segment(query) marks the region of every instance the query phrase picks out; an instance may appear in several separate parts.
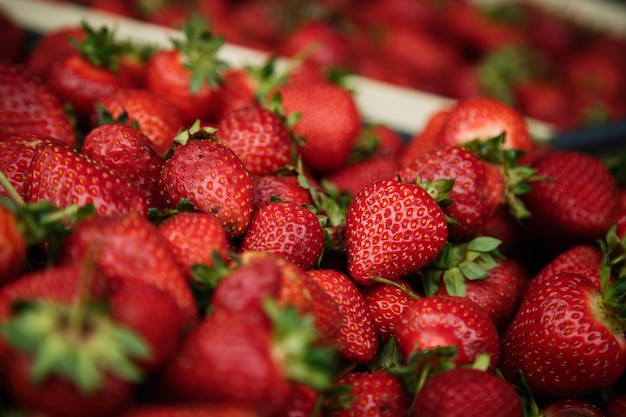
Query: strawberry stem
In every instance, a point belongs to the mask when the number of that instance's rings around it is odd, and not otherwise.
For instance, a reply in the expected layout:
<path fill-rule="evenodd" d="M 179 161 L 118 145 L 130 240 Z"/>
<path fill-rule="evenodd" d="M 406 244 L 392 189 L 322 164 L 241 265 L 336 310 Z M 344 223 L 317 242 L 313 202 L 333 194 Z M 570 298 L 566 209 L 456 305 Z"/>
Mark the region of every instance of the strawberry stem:
<path fill-rule="evenodd" d="M 21 206 L 27 205 L 24 200 L 11 183 L 4 172 L 0 169 L 0 184 L 5 190 L 11 199 L 17 204 Z"/>
<path fill-rule="evenodd" d="M 420 297 L 417 293 L 401 285 L 397 282 L 382 277 L 374 276 L 370 280 L 386 285 L 390 285 L 400 290 L 415 300 L 419 299 Z"/>

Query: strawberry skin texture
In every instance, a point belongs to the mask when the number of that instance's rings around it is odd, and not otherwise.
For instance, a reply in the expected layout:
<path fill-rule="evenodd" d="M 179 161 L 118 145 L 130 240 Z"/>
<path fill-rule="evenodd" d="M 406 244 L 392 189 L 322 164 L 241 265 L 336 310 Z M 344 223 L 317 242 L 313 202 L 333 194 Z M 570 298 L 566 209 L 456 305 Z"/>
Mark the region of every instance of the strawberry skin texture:
<path fill-rule="evenodd" d="M 361 129 L 361 117 L 354 98 L 345 90 L 328 82 L 298 82 L 285 85 L 279 91 L 281 95 L 284 112 L 288 116 L 294 113 L 300 113 L 300 118 L 292 128 L 295 134 L 301 136 L 306 140 L 305 144 L 298 147 L 304 163 L 313 171 L 326 173 L 339 168 L 345 164 Z"/>
<path fill-rule="evenodd" d="M 54 95 L 49 87 L 38 79 L 34 78 L 25 68 L 16 64 L 0 63 L 0 136 L 32 133 L 52 136 L 72 147 L 76 142 L 76 134 L 67 114 L 63 108 L 60 100 Z"/>
<path fill-rule="evenodd" d="M 29 183 L 27 191 L 28 201 L 49 201 L 59 207 L 64 207 L 70 204 L 83 205 L 91 202 L 99 215 L 110 215 L 134 212 L 143 214 L 147 212 L 147 204 L 141 193 L 123 177 L 110 168 L 98 164 L 63 143 L 46 142 L 40 147 L 38 153 L 33 159 L 28 172 Z"/>
<path fill-rule="evenodd" d="M 147 89 L 133 88 L 122 88 L 104 97 L 99 101 L 115 120 L 122 115 L 124 111 L 129 115 L 129 122 L 137 121 L 139 130 L 147 136 L 150 140 L 152 147 L 159 156 L 163 157 L 171 147 L 174 139 L 180 129 L 186 127 L 184 120 L 177 108 L 170 103 L 165 96 Z"/>
<path fill-rule="evenodd" d="M 494 370 L 498 363 L 499 357 L 498 335 L 496 327 L 484 309 L 473 301 L 463 297 L 443 295 L 435 295 L 418 299 L 406 307 L 396 322 L 395 335 L 400 353 L 407 358 L 416 351 L 422 351 L 447 346 L 457 346 L 457 352 L 455 360 L 456 365 L 471 363 L 475 361 L 480 354 L 488 354 L 490 358 L 490 367 Z"/>
<path fill-rule="evenodd" d="M 284 176 L 275 174 L 267 175 L 253 175 L 253 209 L 256 210 L 260 207 L 272 202 L 272 197 L 276 197 L 282 201 L 291 201 L 303 205 L 312 205 L 312 200 L 309 190 L 301 186 L 295 175 L 288 175 Z"/>
<path fill-rule="evenodd" d="M 241 240 L 240 251 L 264 251 L 278 254 L 295 263 L 302 268 L 307 270 L 313 267 L 322 253 L 324 246 L 324 232 L 316 215 L 308 208 L 293 202 L 275 202 L 263 206 L 253 212 L 249 225 Z"/>
<path fill-rule="evenodd" d="M 365 186 L 371 182 L 395 178 L 400 166 L 396 158 L 382 155 L 380 156 L 374 156 L 348 165 L 328 175 L 326 179 L 341 191 L 344 191 L 354 196 Z"/>
<path fill-rule="evenodd" d="M 222 223 L 230 239 L 242 235 L 248 226 L 252 213 L 252 202 L 253 184 L 251 176 L 240 159 L 232 149 L 219 141 L 207 140 L 191 140 L 185 145 L 176 147 L 171 158 L 166 161 L 161 172 L 160 185 L 163 195 L 163 202 L 168 207 L 174 207 L 183 199 L 189 200 L 197 210 L 215 215 Z"/>
<path fill-rule="evenodd" d="M 150 140 L 142 133 L 130 125 L 115 123 L 114 124 L 102 125 L 91 130 L 84 138 L 81 150 L 83 154 L 96 161 L 113 169 L 131 182 L 144 196 L 148 207 L 160 207 L 158 182 L 163 161 L 150 146 Z"/>
<path fill-rule="evenodd" d="M 534 395 L 552 397 L 575 396 L 612 385 L 626 368 L 626 339 L 622 333 L 612 329 L 600 304 L 600 293 L 593 283 L 582 276 L 572 273 L 563 272 L 553 276 L 527 294 L 515 318 L 506 331 L 501 341 L 501 356 L 500 367 L 505 377 L 510 381 L 518 381 L 520 370 L 524 375 Z"/>
<path fill-rule="evenodd" d="M 325 292 L 331 296 L 338 306 L 343 318 L 337 341 L 339 352 L 344 358 L 350 361 L 360 363 L 368 363 L 373 360 L 378 350 L 378 341 L 376 332 L 363 295 L 355 283 L 346 275 L 336 270 L 328 269 L 316 269 L 307 271 L 308 276 L 312 278 Z"/>
<path fill-rule="evenodd" d="M 390 279 L 397 279 L 409 273 L 416 271 L 434 259 L 446 243 L 448 235 L 448 227 L 442 210 L 431 196 L 420 186 L 395 180 L 381 180 L 365 186 L 354 198 L 348 207 L 345 234 L 349 273 L 358 284 L 372 284 L 370 277 L 375 276 Z"/>
<path fill-rule="evenodd" d="M 244 108 L 227 113 L 217 126 L 219 139 L 233 149 L 242 160 L 251 174 L 258 175 L 271 174 L 277 170 L 286 166 L 292 162 L 292 156 L 291 134 L 281 119 L 273 113 L 257 105 Z"/>
<path fill-rule="evenodd" d="M 417 394 L 412 417 L 521 417 L 525 415 L 517 393 L 514 387 L 501 378 L 489 372 L 471 368 L 457 368 L 429 378 Z"/>
<path fill-rule="evenodd" d="M 364 293 L 364 298 L 369 310 L 380 344 L 387 342 L 394 334 L 396 322 L 406 307 L 411 304 L 414 299 L 406 292 L 393 285 L 385 284 L 377 284 L 363 289 Z M 398 280 L 394 282 L 408 291 L 412 291 L 407 282 L 402 280 Z"/>

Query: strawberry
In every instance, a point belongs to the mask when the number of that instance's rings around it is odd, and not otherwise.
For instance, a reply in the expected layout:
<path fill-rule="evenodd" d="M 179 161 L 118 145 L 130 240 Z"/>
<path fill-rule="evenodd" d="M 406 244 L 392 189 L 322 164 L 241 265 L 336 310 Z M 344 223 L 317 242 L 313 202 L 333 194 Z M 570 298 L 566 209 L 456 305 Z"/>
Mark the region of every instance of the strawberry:
<path fill-rule="evenodd" d="M 608 400 L 604 410 L 606 414 L 606 417 L 619 417 L 623 415 L 626 411 L 626 394 L 623 392 L 618 392 L 611 396 Z"/>
<path fill-rule="evenodd" d="M 258 417 L 258 413 L 251 409 L 240 405 L 232 404 L 228 404 L 220 405 L 216 404 L 208 405 L 204 404 L 200 405 L 177 405 L 168 404 L 164 405 L 144 404 L 138 404 L 129 407 L 121 412 L 117 417 Z"/>
<path fill-rule="evenodd" d="M 454 221 L 449 226 L 449 240 L 457 242 L 470 239 L 484 233 L 488 220 L 493 214 L 497 206 L 501 203 L 502 193 L 497 193 L 497 187 L 490 187 L 489 175 L 491 172 L 485 162 L 473 153 L 459 145 L 441 146 L 416 158 L 397 173 L 398 177 L 404 181 L 422 183 L 445 179 L 454 181 L 451 191 L 446 198 L 452 202 L 443 207 L 444 213 Z"/>
<path fill-rule="evenodd" d="M 115 119 L 119 118 L 125 111 L 128 115 L 130 123 L 137 122 L 140 131 L 150 139 L 151 146 L 159 156 L 163 157 L 171 147 L 174 139 L 181 128 L 185 127 L 184 120 L 177 108 L 172 105 L 165 96 L 147 89 L 135 88 L 122 88 L 98 100 L 105 110 Z"/>
<path fill-rule="evenodd" d="M 337 339 L 338 351 L 343 358 L 351 362 L 362 363 L 368 363 L 373 360 L 378 350 L 378 340 L 372 320 L 363 295 L 355 283 L 346 275 L 336 270 L 328 269 L 314 269 L 306 272 L 325 292 L 331 296 L 338 306 L 343 318 Z"/>
<path fill-rule="evenodd" d="M 359 134 L 362 120 L 354 97 L 345 89 L 329 82 L 291 82 L 278 89 L 282 102 L 282 107 L 285 115 L 290 118 L 295 114 L 300 116 L 292 128 L 294 133 L 304 139 L 304 144 L 298 147 L 304 163 L 314 172 L 323 173 L 331 171 L 344 165 Z"/>
<path fill-rule="evenodd" d="M 47 73 L 54 64 L 64 58 L 76 52 L 75 42 L 85 40 L 86 34 L 82 26 L 63 26 L 49 31 L 41 35 L 35 43 L 26 58 L 24 64 L 31 73 L 45 80 Z"/>
<path fill-rule="evenodd" d="M 263 299 L 269 297 L 275 298 L 278 304 L 282 307 L 292 306 L 302 315 L 313 315 L 314 325 L 320 334 L 320 338 L 325 341 L 335 340 L 340 330 L 343 315 L 334 299 L 309 277 L 304 269 L 280 256 L 266 252 L 246 252 L 240 258 L 241 264 L 219 281 L 211 300 L 211 308 L 229 311 L 235 313 L 261 309 Z"/>
<path fill-rule="evenodd" d="M 553 124 L 560 130 L 573 128 L 580 122 L 575 115 L 575 108 L 567 89 L 559 83 L 540 80 L 529 80 L 515 86 L 514 92 L 515 102 L 520 111 L 527 116 Z"/>
<path fill-rule="evenodd" d="M 521 197 L 532 216 L 524 220 L 524 228 L 526 235 L 534 241 L 549 249 L 561 249 L 582 243 L 589 243 L 604 236 L 613 220 L 616 202 L 617 184 L 603 161 L 590 155 L 575 151 L 551 149 L 532 161 L 529 166 L 537 170 L 537 175 L 544 177 L 548 180 L 534 182 L 531 191 Z"/>
<path fill-rule="evenodd" d="M 406 307 L 396 322 L 395 335 L 399 351 L 407 360 L 418 353 L 448 346 L 455 347 L 456 351 L 454 363 L 458 365 L 472 363 L 482 354 L 487 354 L 490 359 L 490 367 L 494 369 L 498 365 L 499 351 L 497 329 L 485 310 L 473 301 L 466 298 L 446 295 L 433 295 L 415 300 Z"/>
<path fill-rule="evenodd" d="M 324 247 L 324 232 L 317 216 L 309 208 L 293 202 L 279 201 L 262 206 L 253 212 L 250 222 L 241 240 L 240 251 L 261 251 L 279 254 L 304 269 L 309 269 L 314 266 L 322 254 Z"/>
<path fill-rule="evenodd" d="M 605 417 L 605 414 L 595 405 L 590 401 L 583 399 L 577 399 L 567 398 L 565 399 L 560 399 L 552 401 L 541 409 L 541 415 L 544 417 L 566 417 L 571 416 L 600 417 Z"/>
<path fill-rule="evenodd" d="M 310 383 L 318 389 L 330 386 L 328 361 L 317 362 L 321 369 L 308 362 L 305 355 L 316 335 L 291 308 L 283 310 L 269 299 L 264 302 L 264 309 L 236 312 L 217 308 L 211 311 L 188 336 L 171 361 L 159 376 L 158 391 L 178 402 L 220 404 L 236 404 L 255 409 L 259 415 L 277 415 L 287 407 L 294 383 Z"/>
<path fill-rule="evenodd" d="M 0 204 L 0 278 L 1 284 L 18 275 L 24 267 L 26 263 L 26 243 L 18 227 L 17 220 L 13 212 L 8 209 L 4 205 Z"/>
<path fill-rule="evenodd" d="M 619 318 L 622 294 L 618 282 L 609 286 L 607 274 L 603 275 L 602 290 L 598 289 L 593 282 L 578 274 L 569 272 L 561 272 L 540 283 L 527 293 L 515 317 L 501 339 L 501 355 L 500 368 L 507 379 L 516 383 L 521 373 L 525 378 L 533 395 L 540 397 L 554 397 L 577 396 L 612 385 L 626 369 L 626 341 L 623 334 L 623 323 Z"/>
<path fill-rule="evenodd" d="M 215 91 L 215 105 L 210 118 L 219 122 L 225 115 L 235 110 L 259 104 L 256 97 L 258 87 L 259 87 L 257 80 L 251 74 L 248 68 L 231 67 L 225 69 L 222 73 L 222 81 Z"/>
<path fill-rule="evenodd" d="M 170 248 L 179 267 L 187 278 L 191 279 L 193 265 L 200 264 L 213 267 L 215 253 L 225 259 L 230 249 L 230 245 L 221 222 L 213 214 L 198 212 L 179 212 L 161 222 L 157 228 L 160 235 Z"/>
<path fill-rule="evenodd" d="M 366 416 L 390 417 L 407 415 L 410 407 L 410 401 L 399 380 L 384 370 L 371 372 L 362 372 L 356 371 L 350 372 L 334 381 L 336 387 L 350 389 L 345 395 L 334 398 L 332 403 L 326 406 L 324 415 L 331 417 Z"/>
<path fill-rule="evenodd" d="M 146 88 L 163 95 L 178 109 L 185 123 L 193 123 L 196 119 L 206 120 L 212 112 L 215 104 L 215 92 L 221 80 L 221 73 L 227 65 L 216 56 L 224 41 L 223 36 L 214 36 L 209 32 L 206 21 L 197 16 L 188 19 L 182 29 L 185 38 L 173 40 L 173 46 L 156 52 L 150 59 L 147 64 L 145 77 L 146 81 Z"/>
<path fill-rule="evenodd" d="M 122 215 L 103 217 L 94 217 L 83 220 L 76 225 L 72 233 L 65 238 L 59 256 L 59 262 L 65 265 L 74 263 L 84 258 L 91 242 L 99 242 L 100 248 L 96 263 L 112 288 L 122 287 L 137 282 L 142 282 L 153 285 L 171 295 L 184 314 L 185 323 L 193 323 L 197 315 L 197 308 L 187 282 L 176 264 L 169 246 L 163 241 L 155 227 L 146 217 L 132 213 Z"/>
<path fill-rule="evenodd" d="M 319 407 L 319 401 L 321 394 L 305 384 L 294 384 L 293 387 L 292 394 L 283 413 L 277 417 L 302 417 L 314 415 L 314 414 Z"/>
<path fill-rule="evenodd" d="M 253 175 L 253 209 L 256 210 L 262 206 L 270 203 L 275 199 L 282 201 L 292 201 L 298 204 L 305 205 L 312 205 L 312 200 L 309 191 L 300 184 L 297 175 L 291 175 L 289 174 L 283 175 L 279 174 L 259 175 Z"/>
<path fill-rule="evenodd" d="M 364 186 L 374 181 L 391 179 L 395 178 L 400 166 L 396 158 L 388 156 L 373 156 L 347 165 L 327 175 L 326 180 L 333 185 L 340 191 L 345 192 L 353 196 L 357 194 Z"/>
<path fill-rule="evenodd" d="M 78 116 L 86 122 L 94 110 L 93 106 L 100 99 L 123 87 L 130 87 L 130 80 L 120 77 L 119 68 L 120 43 L 116 39 L 115 33 L 104 25 L 98 31 L 84 22 L 82 28 L 85 35 L 85 40 L 76 42 L 76 51 L 54 62 L 46 74 L 46 83 L 54 94 L 64 103 L 69 103 Z"/>
<path fill-rule="evenodd" d="M 399 159 L 400 164 L 404 167 L 412 163 L 414 160 L 438 146 L 439 137 L 441 133 L 449 114 L 449 109 L 442 109 L 432 114 L 427 120 L 423 128 L 417 132 L 413 134 L 405 148 Z"/>
<path fill-rule="evenodd" d="M 447 240 L 448 232 L 447 224 L 443 211 L 425 189 L 418 185 L 395 180 L 383 180 L 368 184 L 357 194 L 348 206 L 345 228 L 346 250 L 348 258 L 348 270 L 357 283 L 372 284 L 372 277 L 378 276 L 389 279 L 396 279 L 420 269 L 434 259 L 442 249 Z"/>
<path fill-rule="evenodd" d="M 72 204 L 83 205 L 90 203 L 94 205 L 99 215 L 110 215 L 133 212 L 145 214 L 147 210 L 147 204 L 139 190 L 118 173 L 110 168 L 96 163 L 65 144 L 49 141 L 41 146 L 33 159 L 27 172 L 27 177 L 29 181 L 26 192 L 28 201 L 34 202 L 41 201 L 49 201 L 60 208 Z"/>
<path fill-rule="evenodd" d="M 460 367 L 436 375 L 428 379 L 417 394 L 411 416 L 430 417 L 448 417 L 452 416 L 461 417 L 479 416 L 490 417 L 521 417 L 525 415 L 522 405 L 514 386 L 491 372 L 473 368 Z"/>
<path fill-rule="evenodd" d="M 149 207 L 160 207 L 158 182 L 163 161 L 152 148 L 149 139 L 136 128 L 122 123 L 113 123 L 100 125 L 89 131 L 83 140 L 81 152 L 89 158 L 113 169 L 124 177 L 142 193 Z"/>
<path fill-rule="evenodd" d="M 48 86 L 30 74 L 24 67 L 17 64 L 0 63 L 0 114 L 0 135 L 4 136 L 9 135 L 38 134 L 52 136 L 72 147 L 76 144 L 76 134 L 68 116 L 65 112 L 60 101 L 52 92 Z"/>
<path fill-rule="evenodd" d="M 268 110 L 257 105 L 244 108 L 226 113 L 217 126 L 219 138 L 237 153 L 250 173 L 254 175 L 265 175 L 270 174 L 292 163 L 292 140 L 290 131 L 282 120 L 275 114 Z"/>
<path fill-rule="evenodd" d="M 222 223 L 229 238 L 241 236 L 248 226 L 252 213 L 252 179 L 244 164 L 233 150 L 213 136 L 211 131 L 206 131 L 194 125 L 188 132 L 188 136 L 181 135 L 171 156 L 165 163 L 161 172 L 160 183 L 165 207 L 175 207 L 181 200 L 186 199 L 199 211 L 214 214 Z"/>
<path fill-rule="evenodd" d="M 402 280 L 397 280 L 392 284 L 382 282 L 363 289 L 364 298 L 369 310 L 372 321 L 379 340 L 379 345 L 389 341 L 394 334 L 397 320 L 404 310 L 413 300 L 418 298 L 418 295 L 414 292 L 406 281 Z"/>

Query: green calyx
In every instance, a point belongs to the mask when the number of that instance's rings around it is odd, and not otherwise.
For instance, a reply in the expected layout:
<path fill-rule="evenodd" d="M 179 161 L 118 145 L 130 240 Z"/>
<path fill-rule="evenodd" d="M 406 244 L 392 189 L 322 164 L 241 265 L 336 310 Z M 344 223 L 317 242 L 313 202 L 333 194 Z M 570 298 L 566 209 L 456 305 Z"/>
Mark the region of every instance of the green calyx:
<path fill-rule="evenodd" d="M 619 333 L 626 331 L 626 236 L 621 240 L 617 234 L 617 227 L 614 223 L 609 229 L 604 240 L 600 240 L 598 243 L 603 254 L 603 261 L 601 267 L 601 303 L 613 328 Z M 613 282 L 612 277 L 617 277 Z"/>
<path fill-rule="evenodd" d="M 114 72 L 117 72 L 119 68 L 119 58 L 122 53 L 122 45 L 116 39 L 115 32 L 106 26 L 102 26 L 97 30 L 83 20 L 81 27 L 85 34 L 85 40 L 69 39 L 77 49 L 80 55 L 96 67 L 105 68 Z"/>
<path fill-rule="evenodd" d="M 331 387 L 338 362 L 337 350 L 332 345 L 319 345 L 319 333 L 314 324 L 313 315 L 300 315 L 293 306 L 280 307 L 275 300 L 268 298 L 263 301 L 264 310 L 270 320 L 273 338 L 273 345 L 272 352 L 277 361 L 282 364 L 289 379 L 309 386 L 319 392 L 325 391 Z"/>
<path fill-rule="evenodd" d="M 196 120 L 190 128 L 185 130 L 181 130 L 174 139 L 174 143 L 185 146 L 189 140 L 218 140 L 215 136 L 217 129 L 212 127 L 205 126 L 201 126 L 200 120 Z"/>
<path fill-rule="evenodd" d="M 106 372 L 128 381 L 140 381 L 142 374 L 134 360 L 148 358 L 150 353 L 148 347 L 142 339 L 131 330 L 114 322 L 99 305 L 88 305 L 78 321 L 70 305 L 50 302 L 33 302 L 21 306 L 11 320 L 0 325 L 0 335 L 11 348 L 30 354 L 33 359 L 31 374 L 33 382 L 40 384 L 53 375 L 69 379 L 83 392 L 91 393 L 101 389 Z"/>
<path fill-rule="evenodd" d="M 479 236 L 468 242 L 457 244 L 447 243 L 436 259 L 422 270 L 422 280 L 426 295 L 434 295 L 438 290 L 442 280 L 449 295 L 466 297 L 466 280 L 482 280 L 491 277 L 490 270 L 498 266 L 503 256 L 498 249 L 501 241 L 495 238 L 486 236 Z"/>
<path fill-rule="evenodd" d="M 199 92 L 203 85 L 208 85 L 215 90 L 223 81 L 223 71 L 228 68 L 228 64 L 223 60 L 218 57 L 218 52 L 225 42 L 224 36 L 216 36 L 209 31 L 207 22 L 199 15 L 193 14 L 184 25 L 182 29 L 184 40 L 174 39 L 172 41 L 174 45 L 183 55 L 183 65 L 190 71 L 191 75 L 190 91 L 195 94 Z"/>

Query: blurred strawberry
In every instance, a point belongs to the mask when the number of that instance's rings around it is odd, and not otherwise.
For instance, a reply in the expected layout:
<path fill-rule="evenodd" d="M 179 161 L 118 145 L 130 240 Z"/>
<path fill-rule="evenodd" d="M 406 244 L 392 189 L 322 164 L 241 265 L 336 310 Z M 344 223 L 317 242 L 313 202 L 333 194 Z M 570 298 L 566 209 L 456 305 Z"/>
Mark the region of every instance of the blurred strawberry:
<path fill-rule="evenodd" d="M 75 44 L 78 41 L 84 41 L 86 37 L 85 30 L 79 25 L 74 26 L 63 26 L 44 33 L 35 43 L 31 51 L 25 59 L 25 66 L 31 73 L 45 80 L 50 69 L 55 63 L 70 55 L 76 53 L 77 48 Z"/>

